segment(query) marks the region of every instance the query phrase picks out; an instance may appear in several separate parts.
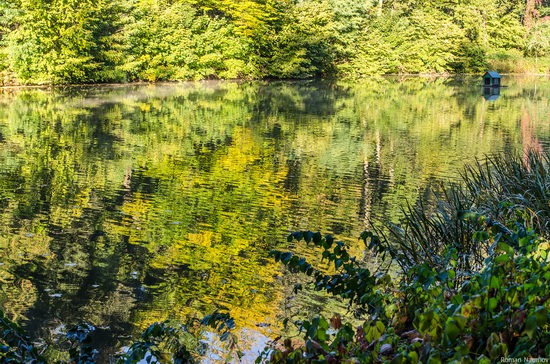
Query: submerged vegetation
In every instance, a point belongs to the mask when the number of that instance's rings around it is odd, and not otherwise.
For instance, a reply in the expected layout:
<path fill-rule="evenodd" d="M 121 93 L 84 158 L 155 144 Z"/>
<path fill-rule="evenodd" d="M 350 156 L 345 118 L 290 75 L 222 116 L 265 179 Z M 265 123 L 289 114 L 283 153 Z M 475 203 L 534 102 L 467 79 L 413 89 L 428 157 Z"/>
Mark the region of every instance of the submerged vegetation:
<path fill-rule="evenodd" d="M 175 80 L 250 78 L 305 78 L 321 76 L 357 77 L 376 74 L 410 73 L 479 72 L 489 66 L 505 72 L 547 73 L 550 66 L 550 8 L 544 0 L 469 0 L 465 1 L 431 0 L 368 0 L 364 1 L 344 0 L 224 0 L 220 1 L 204 0 L 1 0 L 0 6 L 0 79 L 3 83 L 52 84 Z"/>
<path fill-rule="evenodd" d="M 442 363 L 446 362 L 487 363 L 498 361 L 502 358 L 546 358 L 550 356 L 550 265 L 547 218 L 550 210 L 546 196 L 550 187 L 550 153 L 530 151 L 525 156 L 503 155 L 478 162 L 464 169 L 462 183 L 449 186 L 434 194 L 434 204 L 405 207 L 403 220 L 398 224 L 377 225 L 360 235 L 366 250 L 376 255 L 382 263 L 375 269 L 368 268 L 365 261 L 351 256 L 348 245 L 318 232 L 304 231 L 292 233 L 287 239 L 314 245 L 328 265 L 317 267 L 292 252 L 273 251 L 269 254 L 288 268 L 290 273 L 312 278 L 314 290 L 323 290 L 348 302 L 361 325 L 355 325 L 338 316 L 329 319 L 319 316 L 295 323 L 303 335 L 303 340 L 289 339 L 264 351 L 257 361 L 284 362 L 343 362 Z M 151 355 L 165 361 L 190 362 L 198 355 L 197 342 L 176 328 L 162 324 L 153 324 L 120 360 L 129 364 Z M 2 316 L 3 337 L 0 355 L 16 362 L 27 355 L 33 360 L 36 348 L 12 322 Z M 71 342 L 70 355 L 76 362 L 93 362 L 93 351 L 87 340 L 87 326 L 81 326 L 68 332 L 65 337 Z M 202 320 L 202 324 L 214 327 L 238 354 L 235 338 L 230 332 L 234 324 L 227 314 L 216 313 Z M 296 285 L 296 294 L 304 288 Z"/>

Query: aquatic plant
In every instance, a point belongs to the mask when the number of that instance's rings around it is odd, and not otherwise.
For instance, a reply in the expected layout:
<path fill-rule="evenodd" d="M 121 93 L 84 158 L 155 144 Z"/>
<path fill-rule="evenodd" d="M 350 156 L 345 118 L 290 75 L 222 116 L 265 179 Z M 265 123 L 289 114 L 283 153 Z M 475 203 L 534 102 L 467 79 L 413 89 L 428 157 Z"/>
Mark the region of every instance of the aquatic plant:
<path fill-rule="evenodd" d="M 386 223 L 382 225 L 373 223 L 373 229 L 404 273 L 420 264 L 427 264 L 434 269 L 442 269 L 447 265 L 451 255 L 456 262 L 457 270 L 465 274 L 479 271 L 489 253 L 491 246 L 480 230 L 485 225 L 493 225 L 504 226 L 502 222 L 516 220 L 520 224 L 524 224 L 526 229 L 534 229 L 539 235 L 549 238 L 550 207 L 548 203 L 550 192 L 550 153 L 531 150 L 522 155 L 508 153 L 493 157 L 489 156 L 465 167 L 461 173 L 462 179 L 461 183 L 451 184 L 438 191 L 433 191 L 433 204 L 420 201 L 415 206 L 408 204 L 403 208 L 403 217 L 399 224 Z M 484 220 L 464 219 L 464 215 L 472 211 L 484 215 Z"/>

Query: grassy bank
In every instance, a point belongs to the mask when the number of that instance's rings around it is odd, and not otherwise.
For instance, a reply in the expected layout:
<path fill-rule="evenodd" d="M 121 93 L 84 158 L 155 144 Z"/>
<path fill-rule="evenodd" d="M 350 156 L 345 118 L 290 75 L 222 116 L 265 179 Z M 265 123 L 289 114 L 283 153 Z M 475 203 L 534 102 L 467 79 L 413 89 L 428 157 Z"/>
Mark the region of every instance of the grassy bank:
<path fill-rule="evenodd" d="M 550 57 L 527 57 L 515 52 L 509 52 L 507 53 L 494 53 L 487 56 L 488 69 L 496 70 L 502 73 L 525 74 L 550 74 Z"/>

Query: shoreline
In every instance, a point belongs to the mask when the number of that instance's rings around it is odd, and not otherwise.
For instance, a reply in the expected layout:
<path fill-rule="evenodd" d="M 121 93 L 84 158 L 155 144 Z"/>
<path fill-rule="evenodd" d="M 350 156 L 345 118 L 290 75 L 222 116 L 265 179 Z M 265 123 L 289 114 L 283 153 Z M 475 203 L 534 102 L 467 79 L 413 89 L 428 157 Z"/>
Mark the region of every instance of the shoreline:
<path fill-rule="evenodd" d="M 310 81 L 358 81 L 366 79 L 379 78 L 404 77 L 433 78 L 448 78 L 471 77 L 481 76 L 484 73 L 464 73 L 460 74 L 444 73 L 422 73 L 418 74 L 410 73 L 401 73 L 399 74 L 389 74 L 375 75 L 357 78 L 347 78 L 343 77 L 327 78 L 282 79 L 271 79 L 267 78 L 261 79 L 212 79 L 190 80 L 167 80 L 151 82 L 144 81 L 126 82 L 117 83 L 115 82 L 99 83 L 67 84 L 0 84 L 0 90 L 35 89 L 52 89 L 73 88 L 116 87 L 138 86 L 159 85 L 167 85 L 218 82 L 235 82 L 239 83 L 248 82 L 287 82 Z M 508 73 L 500 72 L 502 76 L 550 77 L 550 73 Z"/>

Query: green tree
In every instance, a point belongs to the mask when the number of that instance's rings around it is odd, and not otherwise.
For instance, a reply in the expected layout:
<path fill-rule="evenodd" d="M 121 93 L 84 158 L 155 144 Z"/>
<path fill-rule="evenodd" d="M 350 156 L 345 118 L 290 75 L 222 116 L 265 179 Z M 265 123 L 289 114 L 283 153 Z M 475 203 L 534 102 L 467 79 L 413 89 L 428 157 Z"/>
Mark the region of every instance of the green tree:
<path fill-rule="evenodd" d="M 117 61 L 116 40 L 113 36 L 118 28 L 118 2 L 105 0 L 55 0 L 51 1 L 41 0 L 8 0 L 18 11 L 11 24 L 15 29 L 7 35 L 7 51 L 10 64 L 19 79 L 24 82 L 41 83 L 82 83 L 112 81 L 122 79 L 114 71 L 114 65 Z"/>
<path fill-rule="evenodd" d="M 149 81 L 224 78 L 306 78 L 324 76 L 360 77 L 367 75 L 393 73 L 478 72 L 486 68 L 489 60 L 512 60 L 522 56 L 538 58 L 547 54 L 546 33 L 543 17 L 550 13 L 550 6 L 539 0 L 397 0 L 158 0 L 1 0 L 0 5 L 0 71 L 5 75 L 14 73 L 22 83 L 77 83 L 145 80 Z"/>
<path fill-rule="evenodd" d="M 334 14 L 328 2 L 324 1 L 317 3 L 308 1 L 299 3 L 294 7 L 288 17 L 288 21 L 278 30 L 276 28 L 271 30 L 272 35 L 269 50 L 264 56 L 265 67 L 269 75 L 282 78 L 302 78 L 332 74 L 332 65 L 334 57 L 334 53 L 331 45 L 336 41 L 334 25 Z"/>
<path fill-rule="evenodd" d="M 146 80 L 150 81 L 165 80 L 219 78 L 235 78 L 245 76 L 251 72 L 246 60 L 249 45 L 235 34 L 234 26 L 225 19 L 201 15 L 191 6 L 185 3 L 161 0 L 146 0 L 137 2 L 131 11 L 130 19 L 123 29 L 125 59 L 119 69 L 126 73 L 130 80 Z"/>
<path fill-rule="evenodd" d="M 525 54 L 536 58 L 544 56 L 550 55 L 550 22 L 539 22 L 532 27 L 529 31 L 527 38 L 525 49 Z"/>

